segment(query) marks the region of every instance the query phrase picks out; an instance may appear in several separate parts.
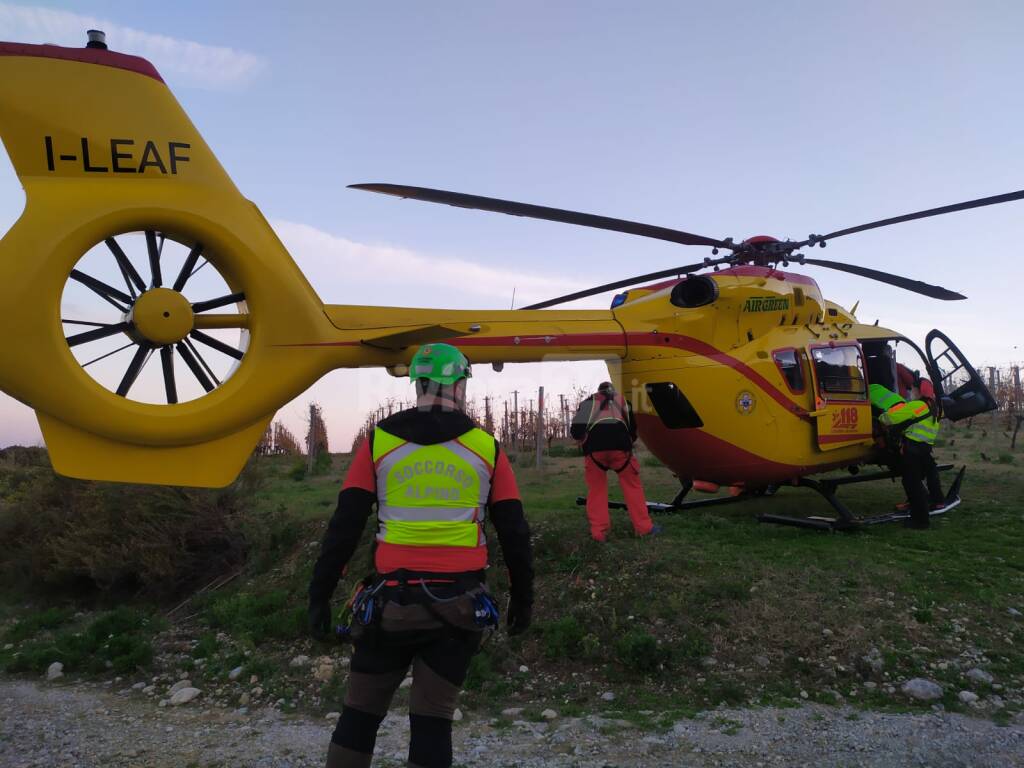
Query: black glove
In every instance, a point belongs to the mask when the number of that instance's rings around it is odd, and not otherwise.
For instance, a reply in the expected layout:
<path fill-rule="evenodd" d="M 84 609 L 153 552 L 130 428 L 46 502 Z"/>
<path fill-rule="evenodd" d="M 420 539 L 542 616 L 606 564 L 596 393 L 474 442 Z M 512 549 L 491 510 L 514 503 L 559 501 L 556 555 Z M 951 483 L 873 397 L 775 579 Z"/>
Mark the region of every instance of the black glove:
<path fill-rule="evenodd" d="M 307 614 L 309 630 L 315 636 L 328 636 L 331 631 L 332 612 L 329 600 L 314 600 L 310 602 Z"/>
<path fill-rule="evenodd" d="M 532 603 L 525 602 L 516 600 L 512 600 L 509 605 L 507 613 L 507 626 L 509 635 L 514 636 L 523 633 L 530 626 L 532 617 Z"/>

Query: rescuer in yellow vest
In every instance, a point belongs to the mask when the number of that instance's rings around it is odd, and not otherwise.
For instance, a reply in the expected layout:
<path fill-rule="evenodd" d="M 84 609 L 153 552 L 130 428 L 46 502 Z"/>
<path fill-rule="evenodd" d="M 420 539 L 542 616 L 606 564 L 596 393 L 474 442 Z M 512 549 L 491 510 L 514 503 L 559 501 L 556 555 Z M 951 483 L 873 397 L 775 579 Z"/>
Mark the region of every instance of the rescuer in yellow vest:
<path fill-rule="evenodd" d="M 354 651 L 342 714 L 332 737 L 327 760 L 327 768 L 367 768 L 371 764 L 377 732 L 393 696 L 411 666 L 409 767 L 446 768 L 452 764 L 451 725 L 457 697 L 485 629 L 498 623 L 497 604 L 483 585 L 488 556 L 483 520 L 491 518 L 509 571 L 510 597 L 507 620 L 509 634 L 519 634 L 531 624 L 533 579 L 530 533 L 510 463 L 493 437 L 475 426 L 465 412 L 466 381 L 471 375 L 470 365 L 459 349 L 447 344 L 427 344 L 418 350 L 410 363 L 410 377 L 417 387 L 417 406 L 381 420 L 370 437 L 359 446 L 346 477 L 311 580 L 309 618 L 315 634 L 331 632 L 330 597 L 357 546 L 373 507 L 376 503 L 375 572 L 366 578 L 349 603 Z"/>
<path fill-rule="evenodd" d="M 906 400 L 876 383 L 869 387 L 869 395 L 873 405 L 880 409 L 879 424 L 900 435 L 901 479 L 908 501 L 896 507 L 901 511 L 909 509 L 911 518 L 905 523 L 910 528 L 925 529 L 929 527 L 931 509 L 942 509 L 944 501 L 936 464 L 932 455 L 932 449 L 939 431 L 933 386 L 929 380 L 921 379 L 913 394 L 917 394 L 919 399 Z"/>

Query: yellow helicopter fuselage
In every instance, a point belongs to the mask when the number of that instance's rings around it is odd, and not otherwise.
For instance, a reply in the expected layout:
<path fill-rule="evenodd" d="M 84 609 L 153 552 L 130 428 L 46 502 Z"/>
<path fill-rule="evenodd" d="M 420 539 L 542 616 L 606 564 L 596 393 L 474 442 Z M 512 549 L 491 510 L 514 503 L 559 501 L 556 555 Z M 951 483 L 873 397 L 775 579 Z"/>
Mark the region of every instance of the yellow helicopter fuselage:
<path fill-rule="evenodd" d="M 641 437 L 659 459 L 683 477 L 757 487 L 872 458 L 871 409 L 861 392 L 826 393 L 814 366 L 815 349 L 856 347 L 858 340 L 899 337 L 890 330 L 858 324 L 852 315 L 825 301 L 813 279 L 752 265 L 629 291 L 611 310 L 447 310 L 323 304 L 255 205 L 241 195 L 157 72 L 145 60 L 104 51 L 0 43 L 0 134 L 26 192 L 26 210 L 0 244 L 0 306 L 4 306 L 4 342 L 0 347 L 0 389 L 35 409 L 56 470 L 71 476 L 93 479 L 205 486 L 225 485 L 235 477 L 277 409 L 334 368 L 384 366 L 399 374 L 418 344 L 446 339 L 463 348 L 474 363 L 603 359 L 637 412 Z M 153 229 L 186 244 L 203 243 L 205 254 L 243 300 L 229 314 L 192 314 L 167 286 L 146 292 L 126 316 L 135 337 L 158 349 L 203 328 L 237 327 L 248 335 L 243 357 L 230 378 L 201 398 L 166 406 L 139 402 L 105 389 L 83 371 L 70 350 L 60 316 L 62 290 L 83 254 L 112 235 Z M 794 386 L 794 367 L 778 360 L 780 352 L 801 369 L 803 386 Z M 691 420 L 679 427 L 673 408 L 684 410 Z"/>

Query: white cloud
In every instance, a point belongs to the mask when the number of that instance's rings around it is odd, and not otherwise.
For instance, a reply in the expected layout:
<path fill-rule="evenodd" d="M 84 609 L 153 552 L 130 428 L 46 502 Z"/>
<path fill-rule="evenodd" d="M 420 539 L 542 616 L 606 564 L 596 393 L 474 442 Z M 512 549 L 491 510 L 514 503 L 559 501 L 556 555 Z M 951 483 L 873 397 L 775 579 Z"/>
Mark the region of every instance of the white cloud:
<path fill-rule="evenodd" d="M 357 243 L 305 224 L 275 219 L 271 224 L 325 303 L 392 304 L 406 303 L 415 306 L 457 306 L 460 299 L 470 297 L 486 299 L 485 304 L 493 308 L 509 308 L 514 286 L 516 293 L 516 305 L 521 306 L 584 287 L 579 282 L 546 274 L 520 272 L 450 257 L 434 256 L 394 246 Z M 600 297 L 599 303 L 606 306 L 606 297 Z"/>
<path fill-rule="evenodd" d="M 164 76 L 173 74 L 178 84 L 216 89 L 227 88 L 247 81 L 263 68 L 264 60 L 251 53 L 142 31 L 90 16 L 35 6 L 23 6 L 0 3 L 0 36 L 9 41 L 33 43 L 49 43 L 71 47 L 84 47 L 87 29 L 100 29 L 106 32 L 108 44 L 112 50 L 140 56 L 150 60 Z"/>

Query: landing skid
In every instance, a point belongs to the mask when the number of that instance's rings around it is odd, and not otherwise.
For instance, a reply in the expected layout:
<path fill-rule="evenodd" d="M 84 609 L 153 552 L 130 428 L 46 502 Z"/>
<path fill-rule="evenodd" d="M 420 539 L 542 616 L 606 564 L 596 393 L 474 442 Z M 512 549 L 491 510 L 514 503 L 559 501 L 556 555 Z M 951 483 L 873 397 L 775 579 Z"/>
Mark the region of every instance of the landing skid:
<path fill-rule="evenodd" d="M 672 502 L 668 503 L 647 501 L 648 511 L 652 514 L 672 514 L 692 509 L 726 505 L 750 499 L 750 495 L 729 496 L 685 501 L 686 497 L 693 488 L 693 481 L 684 481 L 681 489 Z M 626 509 L 626 503 L 615 501 L 609 501 L 608 505 L 610 509 Z M 778 487 L 769 485 L 769 489 L 759 495 L 773 495 Z M 576 500 L 577 505 L 582 506 L 586 505 L 586 496 L 578 496 Z"/>
<path fill-rule="evenodd" d="M 870 525 L 901 521 L 909 519 L 909 512 L 895 512 L 865 517 L 856 517 L 836 495 L 838 486 L 901 477 L 898 471 L 890 470 L 841 478 L 816 480 L 808 478 L 800 478 L 796 486 L 809 488 L 819 493 L 833 508 L 837 513 L 837 517 L 816 516 L 804 517 L 770 514 L 758 515 L 758 521 L 763 522 L 832 531 L 846 531 L 857 530 Z M 931 517 L 942 514 L 960 504 L 959 493 L 966 467 L 962 467 L 946 495 L 943 507 L 930 512 Z M 947 471 L 953 468 L 952 464 L 938 465 L 938 471 Z"/>
<path fill-rule="evenodd" d="M 857 518 L 836 495 L 837 489 L 841 486 L 900 477 L 900 472 L 890 470 L 838 478 L 822 479 L 800 478 L 795 486 L 808 488 L 820 494 L 836 511 L 837 517 L 818 516 L 800 517 L 772 514 L 758 515 L 759 522 L 771 523 L 829 531 L 848 531 L 857 530 L 869 525 L 909 520 L 909 513 L 896 512 Z M 747 500 L 754 497 L 747 494 L 686 501 L 686 497 L 693 488 L 692 481 L 686 481 L 671 503 L 647 502 L 648 511 L 652 514 L 672 514 L 693 509 L 725 505 Z M 948 492 L 942 508 L 930 512 L 931 516 L 941 515 L 960 504 L 959 492 L 966 468 L 962 466 Z M 626 509 L 624 502 L 609 501 L 608 506 L 612 509 Z M 761 495 L 773 495 L 778 486 L 769 486 Z M 938 465 L 938 471 L 947 471 L 954 468 L 952 464 Z M 586 504 L 586 496 L 577 496 L 576 503 L 581 506 Z"/>

